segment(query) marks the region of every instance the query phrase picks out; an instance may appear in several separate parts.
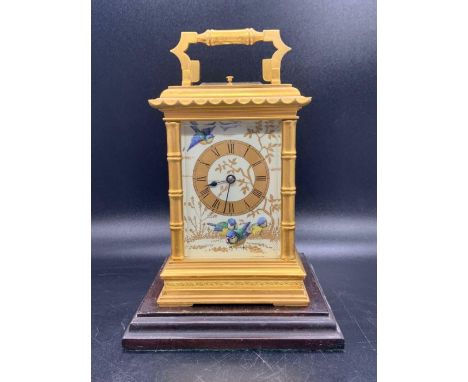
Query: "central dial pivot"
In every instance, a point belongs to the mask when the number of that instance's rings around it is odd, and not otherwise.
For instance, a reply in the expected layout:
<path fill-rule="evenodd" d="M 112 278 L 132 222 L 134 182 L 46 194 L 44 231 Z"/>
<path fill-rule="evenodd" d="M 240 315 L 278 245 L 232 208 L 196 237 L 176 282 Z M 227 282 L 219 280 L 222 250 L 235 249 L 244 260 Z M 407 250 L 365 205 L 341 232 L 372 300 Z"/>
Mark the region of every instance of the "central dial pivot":
<path fill-rule="evenodd" d="M 232 184 L 236 181 L 236 177 L 233 175 L 231 174 L 226 177 L 226 181 L 228 184 Z"/>

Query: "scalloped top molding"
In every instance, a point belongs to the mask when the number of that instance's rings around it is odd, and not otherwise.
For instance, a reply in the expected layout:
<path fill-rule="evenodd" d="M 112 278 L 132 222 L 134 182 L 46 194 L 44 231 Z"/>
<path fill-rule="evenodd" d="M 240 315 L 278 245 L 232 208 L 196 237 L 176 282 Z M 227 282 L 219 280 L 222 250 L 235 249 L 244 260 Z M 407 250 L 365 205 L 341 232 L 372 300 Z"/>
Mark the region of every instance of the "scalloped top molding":
<path fill-rule="evenodd" d="M 277 104 L 304 106 L 311 102 L 311 97 L 298 96 L 296 97 L 242 97 L 236 98 L 232 97 L 228 98 L 158 98 L 150 101 L 150 104 L 155 107 L 162 106 L 191 106 L 195 105 L 199 106 L 208 105 L 250 105 L 248 104 L 261 105 L 265 104 L 274 105 L 279 105 Z"/>

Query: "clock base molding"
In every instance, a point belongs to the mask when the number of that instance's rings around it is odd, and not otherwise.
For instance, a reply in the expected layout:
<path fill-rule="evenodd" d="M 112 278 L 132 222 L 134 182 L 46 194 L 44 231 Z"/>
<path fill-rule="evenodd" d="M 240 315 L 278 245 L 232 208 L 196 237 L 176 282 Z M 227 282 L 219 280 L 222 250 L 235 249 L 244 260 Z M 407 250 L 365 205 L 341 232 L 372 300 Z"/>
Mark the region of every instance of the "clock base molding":
<path fill-rule="evenodd" d="M 162 307 L 186 307 L 198 304 L 271 304 L 275 306 L 308 306 L 309 300 L 304 285 L 302 281 L 279 281 L 271 279 L 258 281 L 253 281 L 245 279 L 241 279 L 234 282 L 215 281 L 209 280 L 201 280 L 193 282 L 165 282 L 162 292 L 157 300 L 158 305 Z"/>
<path fill-rule="evenodd" d="M 264 305 L 260 304 L 208 304 L 183 307 L 166 307 L 155 303 L 163 287 L 163 281 L 158 274 L 124 333 L 122 344 L 125 349 L 144 351 L 190 349 L 210 349 L 214 350 L 237 349 L 269 349 L 338 350 L 344 348 L 344 338 L 313 270 L 303 255 L 300 255 L 307 275 L 304 282 L 310 302 L 307 306 L 300 307 Z"/>
<path fill-rule="evenodd" d="M 306 275 L 300 256 L 298 255 L 289 261 L 281 260 L 252 260 L 243 262 L 235 261 L 179 261 L 169 259 L 164 265 L 160 274 L 164 284 L 162 290 L 157 299 L 158 306 L 169 307 L 192 306 L 198 304 L 272 304 L 276 306 L 307 306 L 310 301 L 303 281 Z"/>

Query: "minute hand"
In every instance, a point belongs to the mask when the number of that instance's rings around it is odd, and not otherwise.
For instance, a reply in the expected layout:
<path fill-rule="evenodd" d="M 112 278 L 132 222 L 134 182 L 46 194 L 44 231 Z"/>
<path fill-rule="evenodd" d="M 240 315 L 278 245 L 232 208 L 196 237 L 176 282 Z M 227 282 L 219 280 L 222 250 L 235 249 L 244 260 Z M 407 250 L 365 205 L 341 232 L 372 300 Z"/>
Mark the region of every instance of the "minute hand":
<path fill-rule="evenodd" d="M 226 196 L 224 208 L 223 213 L 225 213 L 227 205 L 228 198 L 230 189 L 231 183 L 229 183 L 227 191 L 227 195 Z"/>

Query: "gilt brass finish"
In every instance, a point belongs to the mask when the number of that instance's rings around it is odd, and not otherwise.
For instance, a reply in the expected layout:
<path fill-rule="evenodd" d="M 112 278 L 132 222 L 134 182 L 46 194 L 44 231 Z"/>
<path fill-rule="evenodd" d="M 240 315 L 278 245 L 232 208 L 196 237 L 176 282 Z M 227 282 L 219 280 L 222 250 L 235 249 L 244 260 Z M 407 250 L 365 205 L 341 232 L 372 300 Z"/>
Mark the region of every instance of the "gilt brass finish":
<path fill-rule="evenodd" d="M 308 105 L 313 98 L 301 96 L 300 91 L 289 84 L 276 85 L 244 83 L 232 83 L 232 85 L 222 84 L 205 84 L 197 86 L 171 86 L 162 92 L 159 98 L 148 100 L 150 106 L 163 112 L 165 121 L 204 120 L 293 120 L 298 119 L 297 113 L 302 107 Z"/>
<path fill-rule="evenodd" d="M 296 191 L 295 182 L 296 141 L 296 120 L 284 120 L 282 124 L 282 151 L 281 155 L 282 161 L 281 200 L 282 213 L 281 216 L 281 258 L 287 260 L 295 257 L 295 195 Z"/>
<path fill-rule="evenodd" d="M 282 41 L 278 30 L 267 30 L 260 32 L 250 29 L 241 30 L 219 31 L 209 30 L 201 34 L 183 31 L 178 45 L 171 51 L 179 58 L 182 69 L 182 86 L 171 86 L 162 92 L 159 98 L 149 100 L 150 106 L 163 112 L 166 123 L 168 153 L 171 244 L 171 255 L 160 275 L 165 284 L 157 302 L 161 306 L 189 306 L 195 304 L 269 304 L 291 306 L 305 306 L 310 302 L 303 281 L 306 275 L 295 247 L 295 199 L 296 123 L 298 110 L 311 102 L 311 98 L 302 96 L 298 90 L 289 84 L 281 84 L 280 77 L 281 58 L 290 50 Z M 184 258 L 184 237 L 181 135 L 181 121 L 215 121 L 239 120 L 282 120 L 281 175 L 281 223 L 280 230 L 281 252 L 279 259 L 217 260 L 193 260 Z M 225 84 L 204 84 L 196 86 L 191 84 L 199 81 L 199 62 L 190 59 L 185 52 L 192 43 L 203 43 L 208 45 L 235 44 L 251 45 L 258 41 L 271 41 L 277 49 L 272 58 L 263 61 L 263 78 L 272 84 L 234 83 L 230 75 Z"/>
<path fill-rule="evenodd" d="M 245 261 L 241 262 L 237 261 L 169 261 L 164 268 L 161 276 L 164 281 L 164 287 L 157 301 L 159 305 L 164 307 L 181 306 L 190 306 L 194 304 L 273 304 L 277 306 L 308 306 L 309 300 L 303 281 L 306 275 L 300 259 L 297 254 L 292 260 L 287 261 L 281 260 Z"/>
<path fill-rule="evenodd" d="M 166 122 L 167 142 L 167 153 L 169 180 L 169 184 L 170 216 L 171 244 L 171 255 L 173 259 L 180 260 L 184 258 L 183 225 L 183 203 L 182 198 L 183 194 L 182 185 L 182 170 L 181 166 L 182 156 L 180 146 L 180 123 L 176 122 Z"/>
<path fill-rule="evenodd" d="M 238 30 L 208 30 L 200 34 L 196 32 L 182 32 L 179 43 L 171 51 L 180 61 L 182 73 L 182 86 L 189 86 L 193 83 L 200 81 L 200 62 L 197 60 L 191 60 L 186 52 L 191 44 L 202 43 L 209 46 L 239 44 L 242 45 L 252 45 L 259 41 L 272 42 L 275 48 L 277 49 L 270 59 L 264 59 L 262 63 L 263 79 L 274 84 L 281 84 L 280 78 L 281 62 L 284 55 L 291 50 L 281 39 L 279 30 L 266 30 L 259 32 L 251 28 Z"/>

